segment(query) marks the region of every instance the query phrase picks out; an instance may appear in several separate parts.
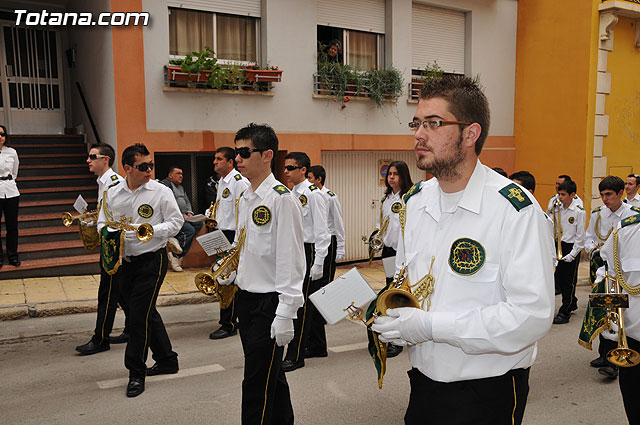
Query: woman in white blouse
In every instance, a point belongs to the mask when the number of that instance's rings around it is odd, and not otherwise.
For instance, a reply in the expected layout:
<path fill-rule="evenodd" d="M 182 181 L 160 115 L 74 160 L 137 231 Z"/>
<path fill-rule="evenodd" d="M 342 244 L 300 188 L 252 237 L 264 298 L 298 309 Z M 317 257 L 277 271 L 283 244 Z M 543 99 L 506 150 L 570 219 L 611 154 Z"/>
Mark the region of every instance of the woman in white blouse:
<path fill-rule="evenodd" d="M 18 156 L 15 149 L 9 147 L 9 137 L 5 126 L 0 125 L 0 218 L 4 213 L 6 233 L 6 252 L 9 264 L 17 267 L 21 264 L 18 258 L 18 212 L 19 198 L 20 194 L 15 181 L 18 172 L 19 162 Z M 4 253 L 2 249 L 2 243 L 0 239 L 0 267 L 2 267 L 4 259 Z"/>

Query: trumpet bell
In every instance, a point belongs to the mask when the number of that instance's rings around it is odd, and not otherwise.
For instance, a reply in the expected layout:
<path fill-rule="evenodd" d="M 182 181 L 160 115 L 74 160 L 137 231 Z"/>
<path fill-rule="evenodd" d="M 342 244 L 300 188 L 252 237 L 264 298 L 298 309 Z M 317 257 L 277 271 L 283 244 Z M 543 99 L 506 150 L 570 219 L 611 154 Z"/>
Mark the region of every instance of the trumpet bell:
<path fill-rule="evenodd" d="M 143 223 L 136 228 L 136 234 L 138 239 L 142 242 L 146 242 L 150 240 L 153 236 L 154 232 L 153 228 L 150 224 L 146 223 Z"/>
<path fill-rule="evenodd" d="M 632 367 L 638 365 L 640 362 L 640 353 L 634 350 L 628 348 L 622 347 L 618 347 L 608 352 L 607 356 L 607 360 L 611 363 L 619 367 Z"/>
<path fill-rule="evenodd" d="M 407 307 L 422 308 L 418 299 L 407 290 L 399 288 L 390 288 L 382 293 L 378 298 L 376 306 L 377 311 L 382 315 L 386 315 L 387 309 L 394 308 Z"/>
<path fill-rule="evenodd" d="M 209 232 L 213 231 L 214 230 L 218 227 L 218 224 L 216 220 L 215 219 L 207 218 L 209 219 L 205 219 L 205 226 Z"/>
<path fill-rule="evenodd" d="M 70 227 L 74 220 L 74 217 L 68 212 L 64 212 L 61 218 L 64 225 L 64 226 L 69 227 Z"/>
<path fill-rule="evenodd" d="M 215 295 L 217 292 L 217 284 L 214 278 L 210 273 L 206 272 L 200 272 L 195 277 L 195 284 L 199 291 L 206 295 L 211 296 Z"/>

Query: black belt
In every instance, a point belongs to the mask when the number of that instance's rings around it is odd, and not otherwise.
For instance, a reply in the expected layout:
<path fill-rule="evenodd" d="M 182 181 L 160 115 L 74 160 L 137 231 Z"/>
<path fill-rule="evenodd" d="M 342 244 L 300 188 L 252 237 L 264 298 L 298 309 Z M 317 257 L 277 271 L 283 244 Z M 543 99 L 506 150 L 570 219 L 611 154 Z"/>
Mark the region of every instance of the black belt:
<path fill-rule="evenodd" d="M 6 176 L 0 176 L 0 180 L 13 180 L 13 178 L 11 174 L 10 174 Z"/>
<path fill-rule="evenodd" d="M 161 248 L 161 249 L 151 252 L 145 253 L 135 256 L 125 256 L 124 255 L 123 260 L 131 263 L 135 262 L 148 260 L 165 248 Z"/>

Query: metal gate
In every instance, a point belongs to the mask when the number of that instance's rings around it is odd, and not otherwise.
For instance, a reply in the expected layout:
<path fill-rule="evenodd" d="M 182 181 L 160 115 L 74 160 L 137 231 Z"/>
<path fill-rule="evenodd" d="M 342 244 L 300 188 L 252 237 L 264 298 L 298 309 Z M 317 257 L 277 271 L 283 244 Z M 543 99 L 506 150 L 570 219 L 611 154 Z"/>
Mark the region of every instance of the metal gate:
<path fill-rule="evenodd" d="M 380 165 L 382 160 L 394 161 L 399 160 L 407 163 L 414 182 L 425 179 L 425 172 L 417 168 L 414 151 L 356 151 L 352 152 L 336 151 L 336 152 L 322 152 L 322 163 L 327 173 L 326 186 L 337 194 L 341 202 L 346 235 L 345 260 L 349 261 L 368 258 L 368 247 L 362 240 L 362 236 L 368 236 L 374 228 L 379 211 L 380 202 L 385 190 L 384 183 L 380 186 Z"/>

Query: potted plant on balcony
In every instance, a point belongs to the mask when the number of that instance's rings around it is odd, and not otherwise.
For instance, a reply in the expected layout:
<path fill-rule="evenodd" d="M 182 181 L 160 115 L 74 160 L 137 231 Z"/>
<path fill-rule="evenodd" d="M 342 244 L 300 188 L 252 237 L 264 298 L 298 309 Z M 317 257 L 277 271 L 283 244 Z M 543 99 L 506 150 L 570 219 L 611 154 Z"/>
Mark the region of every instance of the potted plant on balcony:
<path fill-rule="evenodd" d="M 421 90 L 425 82 L 429 81 L 435 78 L 440 78 L 444 73 L 444 71 L 438 64 L 434 59 L 433 63 L 427 63 L 421 75 L 413 75 L 410 90 L 411 90 L 410 97 L 414 99 L 419 98 Z"/>
<path fill-rule="evenodd" d="M 266 67 L 262 67 L 256 63 L 244 68 L 245 73 L 245 77 L 247 82 L 280 82 L 281 80 L 283 71 L 278 68 L 278 66 L 268 65 Z"/>
<path fill-rule="evenodd" d="M 212 49 L 206 46 L 202 52 L 194 52 L 186 55 L 184 59 L 172 60 L 167 67 L 167 76 L 169 81 L 187 81 L 191 87 L 201 83 L 207 83 L 211 71 L 220 67 L 216 62 L 215 53 Z"/>
<path fill-rule="evenodd" d="M 380 70 L 374 69 L 366 72 L 368 94 L 376 103 L 377 107 L 382 107 L 382 103 L 384 99 L 396 99 L 402 95 L 403 87 L 404 83 L 403 78 L 399 70 L 392 66 L 385 70 Z"/>

